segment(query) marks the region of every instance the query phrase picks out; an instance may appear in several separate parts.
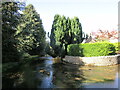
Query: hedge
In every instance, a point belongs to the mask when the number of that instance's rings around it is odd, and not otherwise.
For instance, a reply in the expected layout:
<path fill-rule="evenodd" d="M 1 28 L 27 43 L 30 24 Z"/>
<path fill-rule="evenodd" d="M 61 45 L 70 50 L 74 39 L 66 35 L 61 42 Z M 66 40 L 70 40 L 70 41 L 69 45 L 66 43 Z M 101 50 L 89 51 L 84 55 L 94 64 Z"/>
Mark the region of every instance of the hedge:
<path fill-rule="evenodd" d="M 78 44 L 72 44 L 68 46 L 67 51 L 68 51 L 68 55 L 73 56 L 81 56 L 84 57 L 82 56 L 86 57 L 99 56 L 101 56 L 114 55 L 115 53 L 115 47 L 112 43 L 104 42 L 98 42 L 100 43 L 96 42 L 98 43 L 92 43 Z"/>
<path fill-rule="evenodd" d="M 113 44 L 115 47 L 116 53 L 120 53 L 120 42 L 116 42 L 118 43 L 113 43 Z"/>

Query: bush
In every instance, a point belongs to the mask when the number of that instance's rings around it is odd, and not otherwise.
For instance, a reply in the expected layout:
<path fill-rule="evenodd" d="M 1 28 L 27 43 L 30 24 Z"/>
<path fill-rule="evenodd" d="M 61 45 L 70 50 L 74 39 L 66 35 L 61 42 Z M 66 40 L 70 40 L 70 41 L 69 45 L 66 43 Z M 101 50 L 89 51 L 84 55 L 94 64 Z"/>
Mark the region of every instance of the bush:
<path fill-rule="evenodd" d="M 113 44 L 115 47 L 116 53 L 120 53 L 120 41 L 119 43 L 117 42 L 118 43 L 113 43 Z"/>
<path fill-rule="evenodd" d="M 100 42 L 98 43 L 92 43 L 78 44 L 73 44 L 68 46 L 68 55 L 77 56 L 91 57 L 94 56 L 101 56 L 114 55 L 115 53 L 115 46 L 113 44 L 106 42 Z"/>
<path fill-rule="evenodd" d="M 75 56 L 82 56 L 82 50 L 79 46 L 79 44 L 71 44 L 70 46 L 69 44 L 67 49 L 68 55 Z"/>

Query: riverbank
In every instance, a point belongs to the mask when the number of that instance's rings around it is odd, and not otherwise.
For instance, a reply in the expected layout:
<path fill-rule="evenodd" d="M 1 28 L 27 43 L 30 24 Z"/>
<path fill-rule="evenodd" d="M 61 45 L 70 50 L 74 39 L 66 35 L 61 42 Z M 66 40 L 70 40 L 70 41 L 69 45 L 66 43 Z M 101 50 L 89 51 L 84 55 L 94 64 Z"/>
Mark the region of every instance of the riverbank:
<path fill-rule="evenodd" d="M 99 66 L 107 66 L 120 64 L 120 55 L 113 55 L 111 56 L 105 56 L 91 57 L 86 57 L 72 56 L 65 56 L 65 59 L 64 57 L 63 61 L 74 64 L 86 65 Z"/>

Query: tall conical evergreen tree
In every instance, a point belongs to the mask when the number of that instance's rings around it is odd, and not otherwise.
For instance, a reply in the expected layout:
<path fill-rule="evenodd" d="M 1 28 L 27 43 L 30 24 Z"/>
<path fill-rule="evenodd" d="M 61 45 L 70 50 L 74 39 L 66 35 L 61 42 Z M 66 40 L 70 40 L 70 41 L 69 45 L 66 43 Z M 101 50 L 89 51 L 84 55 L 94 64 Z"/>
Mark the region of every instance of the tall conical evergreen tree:
<path fill-rule="evenodd" d="M 54 32 L 56 41 L 56 44 L 61 46 L 61 48 L 64 42 L 64 36 L 66 29 L 66 20 L 65 16 L 61 16 L 63 17 L 59 17 L 58 22 L 57 20 L 56 28 Z"/>
<path fill-rule="evenodd" d="M 53 51 L 51 55 L 54 57 L 57 56 L 61 55 L 60 54 L 60 47 L 61 43 L 59 41 L 59 37 L 60 37 L 62 32 L 61 31 L 61 25 L 60 27 L 61 20 L 61 16 L 57 14 L 54 16 L 54 20 L 52 26 L 50 37 L 50 46 L 51 46 L 53 50 L 51 51 Z M 59 31 L 59 32 L 58 33 L 58 31 Z"/>
<path fill-rule="evenodd" d="M 14 35 L 15 35 L 15 34 L 17 30 L 17 26 L 19 23 L 20 16 L 18 15 L 20 15 L 18 11 L 19 10 L 18 5 L 16 2 L 3 2 L 2 5 L 2 58 L 3 62 L 15 61 L 19 60 L 19 54 L 16 48 L 17 46 L 17 41 Z"/>
<path fill-rule="evenodd" d="M 81 43 L 83 41 L 82 28 L 80 21 L 79 23 L 79 18 L 75 17 L 73 19 L 69 19 L 69 16 L 67 19 L 67 28 L 65 32 L 65 37 L 64 35 L 65 39 L 65 52 L 67 55 L 67 46 L 70 44 Z"/>
<path fill-rule="evenodd" d="M 54 48 L 56 44 L 55 33 L 54 32 L 58 26 L 57 25 L 58 21 L 60 17 L 61 16 L 57 14 L 54 16 L 54 20 L 52 26 L 50 37 L 50 45 Z"/>
<path fill-rule="evenodd" d="M 65 16 L 55 15 L 51 31 L 50 42 L 51 40 L 51 46 L 54 48 L 55 45 L 60 45 L 58 46 L 62 48 L 63 46 L 65 50 L 65 54 L 67 54 L 67 47 L 69 44 L 80 43 L 83 41 L 82 28 L 80 21 L 79 23 L 79 18 L 75 17 L 72 19 L 71 20 L 68 16 L 67 20 Z"/>
<path fill-rule="evenodd" d="M 75 43 L 81 43 L 83 41 L 82 32 L 82 27 L 80 21 L 79 23 L 79 18 L 75 17 L 72 19 L 71 20 L 71 26 L 72 40 L 72 44 Z"/>
<path fill-rule="evenodd" d="M 42 55 L 44 51 L 45 47 L 45 32 L 42 24 L 42 20 L 41 20 L 39 15 L 36 11 L 33 5 L 32 6 L 31 4 L 27 6 L 23 12 L 21 23 L 18 27 L 18 32 L 16 34 L 17 39 L 18 37 L 19 42 L 18 49 L 19 51 L 23 51 L 28 53 L 32 55 Z"/>

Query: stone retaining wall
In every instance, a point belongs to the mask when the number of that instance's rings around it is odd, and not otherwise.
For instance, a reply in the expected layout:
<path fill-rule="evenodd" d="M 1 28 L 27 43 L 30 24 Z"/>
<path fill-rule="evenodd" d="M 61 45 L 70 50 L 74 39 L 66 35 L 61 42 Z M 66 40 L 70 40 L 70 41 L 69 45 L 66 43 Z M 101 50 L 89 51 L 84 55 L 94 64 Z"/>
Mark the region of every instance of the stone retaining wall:
<path fill-rule="evenodd" d="M 68 62 L 74 64 L 87 65 L 101 66 L 105 66 L 112 65 L 120 64 L 120 55 L 114 55 L 112 56 L 105 56 L 91 57 L 86 57 L 72 56 L 65 56 L 65 60 L 64 58 L 63 61 Z"/>

